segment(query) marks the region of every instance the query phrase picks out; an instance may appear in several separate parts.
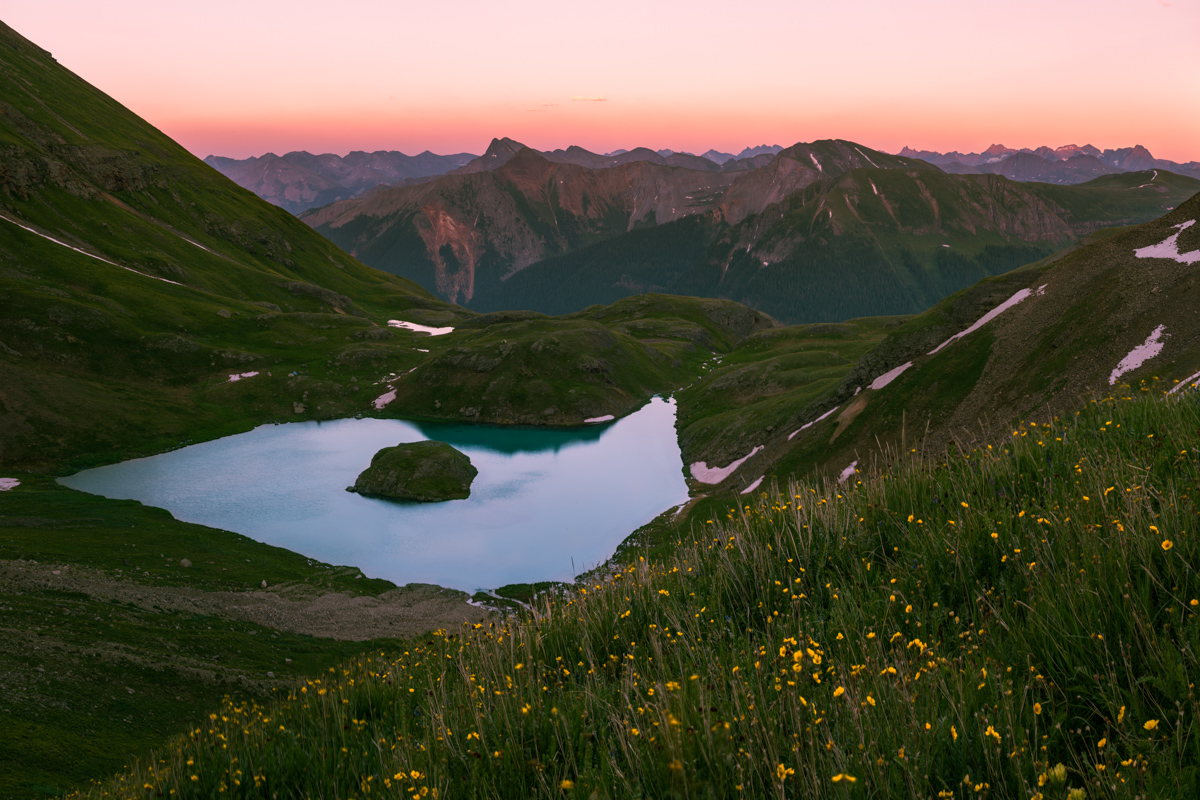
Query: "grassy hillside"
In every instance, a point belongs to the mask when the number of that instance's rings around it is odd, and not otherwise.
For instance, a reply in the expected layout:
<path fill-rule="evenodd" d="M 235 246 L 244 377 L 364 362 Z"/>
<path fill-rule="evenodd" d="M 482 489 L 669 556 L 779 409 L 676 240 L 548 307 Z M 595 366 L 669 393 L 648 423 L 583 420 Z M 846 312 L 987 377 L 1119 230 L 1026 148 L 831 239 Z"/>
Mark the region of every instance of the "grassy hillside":
<path fill-rule="evenodd" d="M 577 796 L 1032 797 L 1193 797 L 1200 788 L 1195 724 L 1200 582 L 1191 566 L 1199 555 L 1195 538 L 1200 408 L 1191 396 L 1169 399 L 1147 384 L 1092 402 L 1077 414 L 1022 422 L 994 444 L 956 454 L 937 466 L 903 459 L 881 466 L 883 474 L 835 489 L 805 482 L 763 492 L 696 525 L 670 559 L 617 566 L 608 577 L 503 623 L 446 630 L 399 652 L 363 655 L 265 705 L 232 697 L 185 738 L 85 795 L 131 797 L 173 792 L 180 797 L 420 796 L 455 797 Z"/>
<path fill-rule="evenodd" d="M 23 798 L 60 793 L 113 771 L 195 723 L 231 692 L 264 701 L 302 676 L 315 674 L 363 650 L 365 638 L 399 638 L 462 619 L 463 595 L 413 587 L 400 593 L 388 582 L 364 578 L 357 568 L 338 568 L 234 534 L 181 522 L 165 511 L 69 490 L 44 477 L 23 475 L 21 485 L 0 495 L 0 731 L 0 798 Z M 391 630 L 365 628 L 359 605 L 391 609 Z M 321 606 L 340 607 L 345 631 L 333 637 L 319 625 Z"/>
<path fill-rule="evenodd" d="M 6 27 L 0 27 L 0 82 L 6 123 L 0 132 L 0 350 L 0 465 L 42 465 L 80 456 L 111 458 L 110 453 L 147 452 L 201 436 L 211 436 L 291 411 L 292 398 L 250 398 L 240 386 L 227 386 L 229 375 L 253 371 L 279 395 L 279 376 L 329 358 L 337 342 L 385 324 L 388 317 L 412 309 L 449 308 L 411 282 L 375 271 L 349 257 L 290 216 L 231 183 L 123 107 L 57 64 L 50 56 Z"/>
<path fill-rule="evenodd" d="M 508 424 L 580 425 L 587 419 L 608 415 L 621 416 L 641 406 L 649 396 L 684 385 L 700 371 L 702 364 L 716 352 L 725 352 L 753 332 L 778 327 L 771 318 L 733 302 L 646 294 L 555 319 L 531 312 L 487 314 L 463 323 L 453 334 L 428 338 L 428 353 L 418 365 L 386 382 L 394 397 L 387 407 L 410 419 L 441 419 Z"/>
<path fill-rule="evenodd" d="M 1198 195 L 1157 221 L 1111 233 L 1097 232 L 1086 245 L 973 285 L 896 326 L 827 391 L 792 405 L 784 392 L 776 401 L 789 415 L 760 423 L 750 405 L 725 411 L 724 436 L 700 438 L 680 437 L 686 461 L 725 466 L 756 448 L 762 448 L 718 485 L 697 487 L 709 494 L 739 490 L 758 477 L 820 474 L 834 478 L 852 463 L 866 464 L 880 451 L 917 449 L 938 454 L 948 446 L 986 440 L 1015 418 L 1072 410 L 1082 397 L 1107 390 L 1114 371 L 1163 327 L 1149 357 L 1117 375 L 1123 380 L 1157 376 L 1181 380 L 1200 368 L 1196 315 L 1190 311 L 1198 288 L 1186 258 L 1139 257 L 1174 234 L 1179 253 L 1190 254 L 1200 247 L 1200 236 L 1189 223 L 1200 216 Z M 755 359 L 749 348 L 743 357 L 736 350 L 725 359 Z M 871 385 L 900 367 L 901 371 L 877 386 Z M 682 419 L 689 414 L 687 403 L 681 403 Z M 722 380 L 719 370 L 704 380 Z"/>

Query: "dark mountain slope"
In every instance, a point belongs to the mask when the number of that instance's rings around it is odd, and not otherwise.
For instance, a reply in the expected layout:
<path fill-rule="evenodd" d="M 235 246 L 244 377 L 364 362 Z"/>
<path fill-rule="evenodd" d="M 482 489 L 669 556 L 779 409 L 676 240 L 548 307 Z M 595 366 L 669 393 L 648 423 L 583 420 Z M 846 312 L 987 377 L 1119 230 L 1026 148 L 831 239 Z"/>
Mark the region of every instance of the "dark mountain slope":
<path fill-rule="evenodd" d="M 502 280 L 533 263 L 633 229 L 707 212 L 712 201 L 737 175 L 676 168 L 641 160 L 599 170 L 550 161 L 529 148 L 507 155 L 501 143 L 488 151 L 503 163 L 497 169 L 450 175 L 417 186 L 380 188 L 365 197 L 310 212 L 302 218 L 322 234 L 371 265 L 403 273 L 445 297 L 470 304 L 475 295 L 499 285 Z"/>
<path fill-rule="evenodd" d="M 857 316 L 914 313 L 979 280 L 1033 262 L 1099 228 L 1144 222 L 1200 190 L 1200 181 L 1163 172 L 1113 175 L 1074 187 L 1017 182 L 993 175 L 948 175 L 919 161 L 900 167 L 869 150 L 838 143 L 817 143 L 781 153 L 774 166 L 738 177 L 706 218 L 661 225 L 585 246 L 533 264 L 480 295 L 472 305 L 481 309 L 528 308 L 557 313 L 649 289 L 689 295 L 728 297 L 760 309 L 783 321 L 834 322 Z M 721 220 L 725 214 L 739 222 L 731 225 Z"/>
<path fill-rule="evenodd" d="M 69 454 L 102 452 L 132 441 L 176 441 L 185 430 L 230 424 L 248 415 L 238 387 L 214 387 L 232 372 L 265 371 L 278 362 L 298 364 L 321 355 L 329 340 L 366 330 L 407 309 L 447 308 L 413 283 L 363 266 L 281 209 L 265 203 L 212 170 L 144 121 L 57 64 L 49 55 L 8 28 L 0 26 L 0 114 L 0 293 L 0 442 L 2 463 L 54 460 Z M 280 398 L 268 405 L 291 410 L 291 399 Z M 264 405 L 248 417 L 270 413 Z"/>
<path fill-rule="evenodd" d="M 681 440 L 687 460 L 725 466 L 758 446 L 763 447 L 726 479 L 742 486 L 763 474 L 783 475 L 814 470 L 836 477 L 854 461 L 861 470 L 884 453 L 917 448 L 933 455 L 952 443 L 994 442 L 1014 420 L 1044 421 L 1077 408 L 1082 398 L 1105 395 L 1122 383 L 1161 393 L 1200 379 L 1200 320 L 1194 312 L 1200 300 L 1200 198 L 1198 194 L 1161 219 L 1107 236 L 1064 255 L 974 285 L 897 327 L 825 396 L 810 400 L 786 420 L 755 414 L 756 402 L 770 398 L 775 407 L 788 408 L 777 393 L 763 390 L 737 407 L 711 418 L 699 412 L 724 372 L 718 369 L 680 395 L 681 407 L 703 424 L 692 430 L 681 419 Z M 727 357 L 730 362 L 745 362 L 740 352 L 754 353 L 751 339 Z"/>

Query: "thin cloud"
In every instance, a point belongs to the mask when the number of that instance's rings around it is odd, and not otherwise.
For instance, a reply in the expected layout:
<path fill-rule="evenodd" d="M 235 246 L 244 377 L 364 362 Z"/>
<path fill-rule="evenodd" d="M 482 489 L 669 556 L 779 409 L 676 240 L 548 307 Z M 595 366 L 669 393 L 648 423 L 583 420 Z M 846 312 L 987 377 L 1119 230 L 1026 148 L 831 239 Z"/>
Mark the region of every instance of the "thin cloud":
<path fill-rule="evenodd" d="M 606 98 L 602 96 L 574 96 L 571 101 L 580 102 L 605 102 Z"/>

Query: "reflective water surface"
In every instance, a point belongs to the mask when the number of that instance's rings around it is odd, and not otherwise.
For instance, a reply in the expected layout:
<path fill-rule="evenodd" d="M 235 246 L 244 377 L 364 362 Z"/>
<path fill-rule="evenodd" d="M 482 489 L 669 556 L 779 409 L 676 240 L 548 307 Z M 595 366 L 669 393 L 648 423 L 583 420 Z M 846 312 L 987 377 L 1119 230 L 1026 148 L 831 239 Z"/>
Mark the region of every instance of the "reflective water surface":
<path fill-rule="evenodd" d="M 566 431 L 420 423 L 371 419 L 265 425 L 249 432 L 163 454 L 80 472 L 59 482 L 76 489 L 113 498 L 133 499 L 169 510 L 178 519 L 229 530 L 333 564 L 358 566 L 366 575 L 401 583 L 432 583 L 469 591 L 520 582 L 566 580 L 608 558 L 623 538 L 661 512 L 688 499 L 676 436 L 674 401 L 655 399 L 636 413 L 610 424 Z M 381 447 L 427 439 L 445 441 L 468 455 L 479 471 L 469 499 L 430 504 L 405 503 L 367 498 L 345 491 Z"/>

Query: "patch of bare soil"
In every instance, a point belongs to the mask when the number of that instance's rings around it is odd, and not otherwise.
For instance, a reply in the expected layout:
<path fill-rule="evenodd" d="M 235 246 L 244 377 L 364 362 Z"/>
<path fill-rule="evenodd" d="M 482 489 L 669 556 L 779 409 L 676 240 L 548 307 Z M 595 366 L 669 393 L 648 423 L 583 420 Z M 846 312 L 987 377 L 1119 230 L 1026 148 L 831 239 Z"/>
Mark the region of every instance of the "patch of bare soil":
<path fill-rule="evenodd" d="M 49 565 L 19 560 L 0 561 L 0 593 L 38 589 L 79 592 L 98 600 L 130 603 L 143 608 L 187 612 L 249 621 L 277 630 L 343 640 L 360 641 L 376 638 L 404 638 L 419 635 L 435 629 L 456 627 L 465 622 L 477 622 L 487 617 L 489 611 L 469 603 L 467 594 L 431 585 L 413 584 L 399 587 L 376 597 L 356 596 L 340 593 L 313 594 L 285 585 L 265 590 L 246 592 L 209 592 L 185 587 L 149 586 L 115 578 L 101 571 L 72 566 Z"/>

